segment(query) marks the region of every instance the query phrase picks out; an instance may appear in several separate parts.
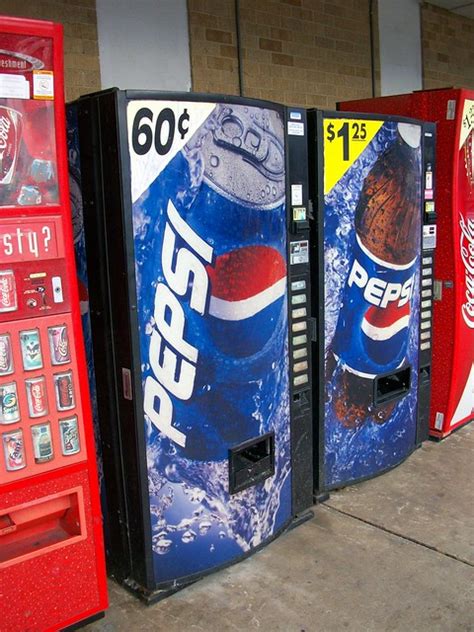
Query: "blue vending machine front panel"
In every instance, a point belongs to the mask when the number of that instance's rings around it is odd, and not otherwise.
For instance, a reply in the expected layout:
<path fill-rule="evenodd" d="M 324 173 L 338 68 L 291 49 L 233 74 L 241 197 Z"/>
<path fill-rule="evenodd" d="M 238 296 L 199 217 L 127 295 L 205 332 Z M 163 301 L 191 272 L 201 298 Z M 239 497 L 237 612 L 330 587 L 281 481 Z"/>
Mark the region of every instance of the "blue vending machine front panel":
<path fill-rule="evenodd" d="M 354 481 L 373 476 L 398 464 L 415 448 L 417 416 L 420 281 L 419 270 L 421 227 L 421 126 L 393 121 L 340 118 L 323 118 L 324 141 L 324 262 L 325 338 L 324 465 L 323 478 L 326 489 L 342 486 Z M 409 367 L 410 381 L 403 396 L 393 398 L 385 404 L 375 401 L 376 378 L 402 370 Z"/>
<path fill-rule="evenodd" d="M 288 371 L 287 259 L 286 194 L 284 132 L 282 116 L 278 110 L 219 103 L 146 100 L 129 101 L 127 115 L 133 221 L 135 271 L 144 421 L 146 428 L 148 481 L 155 580 L 157 584 L 202 573 L 235 560 L 276 535 L 291 519 L 290 417 Z M 229 449 L 264 435 L 274 436 L 274 475 L 233 495 L 229 490 Z"/>

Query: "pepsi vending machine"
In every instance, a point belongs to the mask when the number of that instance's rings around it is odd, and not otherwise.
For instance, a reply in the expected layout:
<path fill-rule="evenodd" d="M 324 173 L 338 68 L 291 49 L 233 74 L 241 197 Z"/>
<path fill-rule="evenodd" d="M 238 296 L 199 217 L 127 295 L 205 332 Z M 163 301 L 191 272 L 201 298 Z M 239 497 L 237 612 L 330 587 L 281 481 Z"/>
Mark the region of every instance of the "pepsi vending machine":
<path fill-rule="evenodd" d="M 109 520 L 109 571 L 148 602 L 155 600 L 211 571 L 243 558 L 276 537 L 312 504 L 312 432 L 309 328 L 309 247 L 306 121 L 305 110 L 234 97 L 113 90 L 83 97 L 76 103 L 82 188 L 98 409 Z"/>
<path fill-rule="evenodd" d="M 432 265 L 422 266 L 422 233 L 425 220 L 422 211 L 422 167 L 424 150 L 434 142 L 434 128 L 410 119 L 310 111 L 309 116 L 310 178 L 313 213 L 312 222 L 311 259 L 313 283 L 312 302 L 316 328 L 313 377 L 314 401 L 320 403 L 315 418 L 315 494 L 323 499 L 327 491 L 379 474 L 399 464 L 427 437 L 429 397 L 430 357 L 422 342 L 425 323 L 431 319 L 431 299 L 425 301 L 425 291 L 431 288 Z M 420 322 L 420 304 L 423 318 Z"/>

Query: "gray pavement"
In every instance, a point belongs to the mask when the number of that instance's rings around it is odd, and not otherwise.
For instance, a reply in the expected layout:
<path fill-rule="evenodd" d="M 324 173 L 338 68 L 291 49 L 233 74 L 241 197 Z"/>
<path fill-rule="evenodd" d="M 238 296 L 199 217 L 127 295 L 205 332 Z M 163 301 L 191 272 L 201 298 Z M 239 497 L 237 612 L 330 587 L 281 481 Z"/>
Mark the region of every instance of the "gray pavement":
<path fill-rule="evenodd" d="M 105 619 L 84 628 L 91 632 L 158 630 L 169 632 L 199 631 L 214 632 L 228 631 L 336 632 L 340 631 L 369 632 L 455 632 L 474 631 L 474 426 L 473 422 L 440 443 L 428 442 L 397 469 L 380 477 L 332 494 L 328 502 L 316 508 L 315 518 L 283 536 L 244 562 L 210 576 L 151 607 L 146 606 L 113 582 L 109 582 L 111 605 Z"/>

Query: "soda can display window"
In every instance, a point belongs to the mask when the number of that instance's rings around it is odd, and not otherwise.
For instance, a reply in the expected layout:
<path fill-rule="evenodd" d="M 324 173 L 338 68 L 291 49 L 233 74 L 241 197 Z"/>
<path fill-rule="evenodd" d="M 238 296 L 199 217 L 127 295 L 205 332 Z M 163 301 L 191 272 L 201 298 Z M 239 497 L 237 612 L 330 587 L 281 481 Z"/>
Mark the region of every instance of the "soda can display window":
<path fill-rule="evenodd" d="M 2 434 L 2 440 L 5 462 L 5 467 L 7 471 L 14 471 L 22 469 L 26 467 L 26 461 L 24 448 L 23 433 L 21 429 Z"/>
<path fill-rule="evenodd" d="M 12 312 L 18 309 L 17 301 L 16 286 L 14 272 L 11 270 L 0 270 L 0 313 Z"/>
<path fill-rule="evenodd" d="M 20 420 L 20 411 L 17 388 L 16 382 L 11 382 L 0 386 L 0 424 L 7 424 L 14 423 Z"/>
<path fill-rule="evenodd" d="M 51 461 L 53 457 L 53 446 L 50 423 L 49 422 L 40 424 L 31 427 L 31 434 L 33 445 L 34 458 L 36 463 L 43 463 Z"/>
<path fill-rule="evenodd" d="M 59 373 L 54 375 L 54 382 L 56 402 L 57 411 L 66 411 L 74 408 L 75 404 L 74 385 L 73 386 L 72 371 L 67 371 L 69 372 Z"/>
<path fill-rule="evenodd" d="M 14 365 L 13 358 L 11 337 L 9 333 L 0 334 L 0 376 L 8 375 L 13 373 L 14 369 Z"/>
<path fill-rule="evenodd" d="M 48 328 L 48 334 L 50 353 L 51 363 L 54 365 L 60 365 L 69 363 L 71 361 L 70 350 L 67 327 L 65 324 Z"/>
<path fill-rule="evenodd" d="M 20 331 L 20 342 L 24 371 L 31 371 L 43 368 L 43 361 L 40 338 L 39 331 L 38 329 L 31 329 L 31 330 Z"/>
<path fill-rule="evenodd" d="M 29 416 L 33 418 L 44 416 L 48 413 L 47 389 L 46 384 L 46 380 L 44 376 L 41 376 L 36 378 L 32 378 L 25 381 L 27 396 Z"/>
<path fill-rule="evenodd" d="M 77 454 L 80 450 L 80 444 L 78 422 L 77 415 L 69 418 L 60 420 L 59 423 L 62 455 L 66 456 Z"/>

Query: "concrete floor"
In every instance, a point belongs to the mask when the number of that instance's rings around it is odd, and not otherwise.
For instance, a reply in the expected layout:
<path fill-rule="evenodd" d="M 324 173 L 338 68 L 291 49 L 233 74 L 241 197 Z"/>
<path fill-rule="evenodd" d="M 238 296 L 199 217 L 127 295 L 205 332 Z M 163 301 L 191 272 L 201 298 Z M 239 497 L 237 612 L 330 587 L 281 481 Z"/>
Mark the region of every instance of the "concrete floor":
<path fill-rule="evenodd" d="M 104 619 L 84 629 L 93 632 L 164 630 L 168 632 L 200 631 L 217 632 L 229 630 L 283 632 L 396 632 L 474 631 L 474 426 L 473 422 L 440 443 L 428 442 L 397 469 L 383 476 L 332 494 L 329 501 L 315 509 L 315 518 L 283 536 L 246 561 L 208 577 L 152 607 L 147 607 L 114 583 L 110 582 L 111 607 Z"/>

